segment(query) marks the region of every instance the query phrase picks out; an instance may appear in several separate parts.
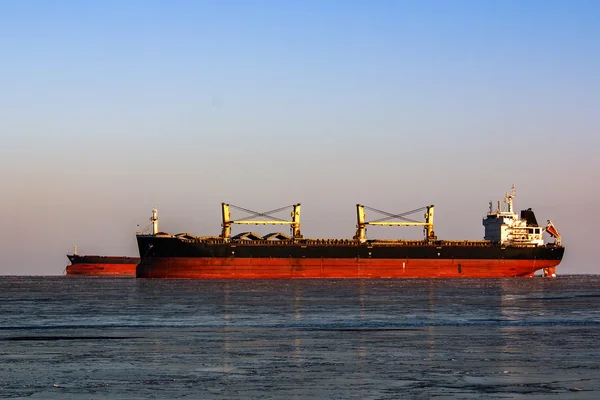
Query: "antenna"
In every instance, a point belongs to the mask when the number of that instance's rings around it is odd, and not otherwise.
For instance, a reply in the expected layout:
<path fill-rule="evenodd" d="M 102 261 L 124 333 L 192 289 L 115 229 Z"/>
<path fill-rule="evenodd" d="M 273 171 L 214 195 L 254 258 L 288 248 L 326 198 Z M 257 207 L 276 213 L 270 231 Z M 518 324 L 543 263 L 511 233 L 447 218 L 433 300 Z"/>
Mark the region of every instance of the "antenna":
<path fill-rule="evenodd" d="M 511 188 L 511 193 L 506 193 L 504 202 L 508 205 L 508 212 L 513 213 L 513 200 L 516 196 L 515 194 L 515 190 L 514 183 Z"/>
<path fill-rule="evenodd" d="M 157 210 L 155 207 L 152 211 L 152 216 L 150 219 L 150 220 L 152 223 L 153 229 L 153 233 L 154 235 L 158 234 L 158 219 Z"/>

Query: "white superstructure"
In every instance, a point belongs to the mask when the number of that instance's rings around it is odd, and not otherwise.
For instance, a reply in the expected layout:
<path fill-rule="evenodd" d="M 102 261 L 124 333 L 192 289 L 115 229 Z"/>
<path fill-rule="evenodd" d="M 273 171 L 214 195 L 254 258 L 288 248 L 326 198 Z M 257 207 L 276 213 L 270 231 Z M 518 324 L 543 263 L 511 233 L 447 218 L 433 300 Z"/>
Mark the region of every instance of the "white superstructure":
<path fill-rule="evenodd" d="M 483 219 L 483 224 L 485 228 L 485 234 L 484 239 L 489 240 L 504 245 L 537 246 L 544 246 L 543 233 L 544 227 L 539 226 L 531 209 L 523 211 L 525 218 L 520 218 L 518 214 L 514 212 L 513 201 L 515 197 L 515 190 L 513 185 L 510 193 L 506 193 L 504 201 L 506 205 L 504 210 L 499 200 L 497 211 L 492 211 L 492 202 L 490 202 L 490 208 L 485 219 Z"/>

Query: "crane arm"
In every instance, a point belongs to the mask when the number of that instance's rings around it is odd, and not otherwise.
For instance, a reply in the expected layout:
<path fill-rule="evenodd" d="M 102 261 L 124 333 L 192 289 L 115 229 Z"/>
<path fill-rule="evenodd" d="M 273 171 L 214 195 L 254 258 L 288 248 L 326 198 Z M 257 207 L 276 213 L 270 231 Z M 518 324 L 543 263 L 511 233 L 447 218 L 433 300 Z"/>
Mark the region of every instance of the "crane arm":
<path fill-rule="evenodd" d="M 547 223 L 546 227 L 544 228 L 551 236 L 555 238 L 555 243 L 558 245 L 562 244 L 561 243 L 561 236 L 558 231 L 557 229 L 551 221 L 552 220 L 548 220 Z"/>

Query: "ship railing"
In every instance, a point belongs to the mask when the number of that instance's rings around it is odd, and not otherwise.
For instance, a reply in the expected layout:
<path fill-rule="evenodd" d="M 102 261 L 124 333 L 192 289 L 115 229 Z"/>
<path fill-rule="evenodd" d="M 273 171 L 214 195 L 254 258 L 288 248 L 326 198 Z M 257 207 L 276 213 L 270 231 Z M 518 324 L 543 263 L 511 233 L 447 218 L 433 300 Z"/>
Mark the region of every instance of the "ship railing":
<path fill-rule="evenodd" d="M 531 248 L 540 247 L 541 245 L 534 243 L 520 243 L 512 242 L 508 242 L 504 244 L 504 248 L 506 246 L 524 248 Z"/>
<path fill-rule="evenodd" d="M 259 240 L 243 239 L 232 241 L 225 241 L 221 236 L 216 236 L 190 237 L 193 235 L 183 235 L 177 237 L 181 240 L 190 242 L 199 241 L 209 244 L 222 244 L 226 243 L 235 244 L 243 244 L 249 246 L 281 246 L 294 245 L 303 246 L 307 245 L 314 246 L 352 246 L 361 247 L 365 246 L 370 247 L 374 246 L 379 247 L 404 246 L 454 246 L 479 247 L 500 246 L 500 243 L 493 242 L 489 240 L 438 240 L 434 241 L 418 240 L 373 239 L 363 242 L 353 239 L 314 239 L 271 240 L 267 239 Z"/>
<path fill-rule="evenodd" d="M 521 243 L 530 243 L 534 244 L 534 240 L 536 240 L 537 239 L 532 239 L 527 237 L 523 238 L 514 238 L 514 237 L 510 239 L 509 238 L 508 242 Z"/>
<path fill-rule="evenodd" d="M 406 246 L 447 246 L 484 247 L 495 246 L 499 244 L 488 240 L 438 240 L 434 241 L 404 240 L 397 241 L 389 240 L 378 240 L 369 242 L 371 245 L 375 245 L 380 247 L 393 246 L 399 246 L 397 245 Z"/>
<path fill-rule="evenodd" d="M 361 247 L 365 246 L 370 247 L 374 246 L 379 247 L 406 246 L 410 247 L 423 246 L 460 246 L 471 247 L 475 246 L 482 247 L 500 245 L 488 240 L 471 240 L 451 241 L 439 240 L 435 241 L 415 240 L 390 240 L 386 239 L 380 240 L 370 240 L 364 243 L 354 239 L 313 239 L 291 240 L 257 240 L 243 239 L 226 242 L 220 237 L 204 237 L 197 240 L 205 241 L 209 244 L 220 244 L 224 243 L 239 244 L 243 244 L 249 246 L 287 246 L 291 245 L 304 246 L 308 245 L 313 246 L 344 246 Z"/>

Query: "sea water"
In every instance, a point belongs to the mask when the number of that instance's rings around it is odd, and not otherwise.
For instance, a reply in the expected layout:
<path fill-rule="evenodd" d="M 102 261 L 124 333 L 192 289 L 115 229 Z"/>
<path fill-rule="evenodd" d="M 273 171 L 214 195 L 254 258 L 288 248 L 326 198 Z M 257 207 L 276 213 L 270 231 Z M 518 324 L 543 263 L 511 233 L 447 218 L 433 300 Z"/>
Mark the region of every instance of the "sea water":
<path fill-rule="evenodd" d="M 150 398 L 285 399 L 319 398 L 336 399 L 447 398 L 549 398 L 600 399 L 600 276 L 561 276 L 555 278 L 363 280 L 156 280 L 126 278 L 0 277 L 0 398 L 57 399 L 146 399 Z"/>

